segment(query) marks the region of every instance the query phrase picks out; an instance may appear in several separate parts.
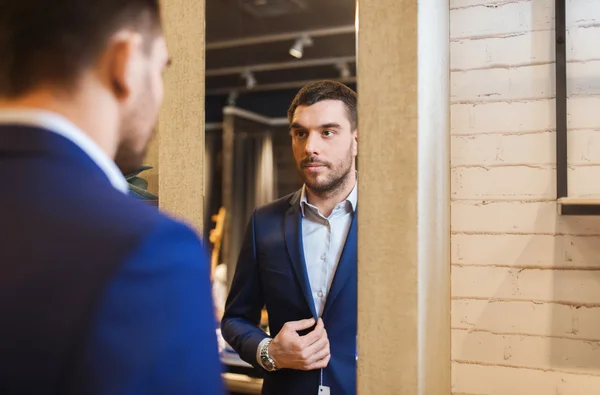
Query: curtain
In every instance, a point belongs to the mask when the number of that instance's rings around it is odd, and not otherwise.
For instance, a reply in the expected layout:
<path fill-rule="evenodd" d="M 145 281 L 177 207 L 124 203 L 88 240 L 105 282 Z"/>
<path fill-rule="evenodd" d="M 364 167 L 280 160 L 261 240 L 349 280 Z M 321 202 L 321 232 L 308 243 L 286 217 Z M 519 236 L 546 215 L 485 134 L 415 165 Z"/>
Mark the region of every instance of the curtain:
<path fill-rule="evenodd" d="M 236 132 L 233 153 L 233 177 L 230 215 L 231 224 L 229 238 L 229 256 L 231 262 L 227 262 L 228 274 L 233 274 L 248 222 L 254 209 L 259 206 L 266 204 L 274 200 L 276 196 L 276 188 L 277 184 L 273 153 L 273 144 L 270 132 Z"/>
<path fill-rule="evenodd" d="M 259 144 L 258 161 L 258 166 L 256 170 L 256 182 L 255 201 L 257 205 L 263 205 L 274 200 L 276 198 L 277 174 L 274 164 L 274 160 L 273 143 L 271 133 L 269 133 L 262 136 L 262 140 Z"/>

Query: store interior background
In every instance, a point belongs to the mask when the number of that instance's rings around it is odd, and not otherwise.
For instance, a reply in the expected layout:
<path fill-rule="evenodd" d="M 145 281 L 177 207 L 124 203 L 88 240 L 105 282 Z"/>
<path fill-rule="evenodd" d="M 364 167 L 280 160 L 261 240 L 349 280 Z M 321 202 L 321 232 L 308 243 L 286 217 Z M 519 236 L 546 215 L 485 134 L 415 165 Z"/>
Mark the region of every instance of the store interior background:
<path fill-rule="evenodd" d="M 225 210 L 225 230 L 220 262 L 226 263 L 231 278 L 245 227 L 254 208 L 299 189 L 302 184 L 293 160 L 287 117 L 287 110 L 294 96 L 303 85 L 313 80 L 328 79 L 340 81 L 356 90 L 356 61 L 355 0 L 238 1 L 206 0 L 206 45 L 205 210 L 204 237 L 209 240 L 209 231 L 216 226 L 211 216 L 217 214 L 222 206 Z"/>

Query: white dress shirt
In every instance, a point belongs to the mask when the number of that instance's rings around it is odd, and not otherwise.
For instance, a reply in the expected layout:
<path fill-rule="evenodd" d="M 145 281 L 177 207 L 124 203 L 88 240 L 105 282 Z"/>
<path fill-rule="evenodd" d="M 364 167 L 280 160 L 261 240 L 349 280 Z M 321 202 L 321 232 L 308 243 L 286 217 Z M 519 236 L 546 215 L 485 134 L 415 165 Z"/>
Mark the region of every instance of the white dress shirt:
<path fill-rule="evenodd" d="M 303 248 L 306 267 L 315 307 L 317 314 L 321 317 L 327 296 L 333 280 L 345 243 L 348 232 L 350 228 L 357 202 L 357 186 L 355 185 L 351 193 L 346 199 L 335 206 L 329 217 L 323 216 L 317 207 L 307 202 L 306 189 L 303 185 L 301 199 Z"/>
<path fill-rule="evenodd" d="M 106 175 L 114 188 L 124 193 L 128 193 L 129 189 L 128 183 L 122 173 L 111 158 L 87 135 L 71 122 L 62 116 L 52 112 L 35 109 L 0 109 L 0 124 L 12 124 L 40 128 L 59 135 L 71 141 L 87 154 L 91 159 Z"/>
<path fill-rule="evenodd" d="M 308 203 L 305 186 L 303 186 L 300 201 L 302 216 L 302 234 L 304 258 L 313 299 L 317 314 L 321 318 L 328 293 L 332 283 L 347 237 L 357 205 L 357 183 L 346 199 L 335 206 L 331 214 L 327 217 L 323 216 L 317 207 Z M 262 347 L 270 338 L 266 338 L 259 345 L 257 351 L 257 361 L 263 367 L 260 357 L 260 351 Z"/>

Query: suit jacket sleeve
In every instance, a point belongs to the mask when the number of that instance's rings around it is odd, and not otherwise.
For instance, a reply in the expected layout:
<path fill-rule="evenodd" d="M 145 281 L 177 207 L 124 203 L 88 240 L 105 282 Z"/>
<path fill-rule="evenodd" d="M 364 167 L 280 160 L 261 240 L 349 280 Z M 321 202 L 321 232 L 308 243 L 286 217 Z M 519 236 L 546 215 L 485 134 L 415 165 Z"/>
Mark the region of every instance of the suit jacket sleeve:
<path fill-rule="evenodd" d="M 136 248 L 109 285 L 102 299 L 96 315 L 91 337 L 87 343 L 86 362 L 94 393 L 99 395 L 164 394 L 192 395 L 205 394 L 223 394 L 222 370 L 218 354 L 215 321 L 211 292 L 209 263 L 199 240 L 190 229 L 172 220 L 162 217 L 156 229 Z"/>
<path fill-rule="evenodd" d="M 261 341 L 268 336 L 259 328 L 261 313 L 264 304 L 264 300 L 258 264 L 255 235 L 255 229 L 256 213 L 254 212 L 247 228 L 238 259 L 235 273 L 226 305 L 221 325 L 223 337 L 240 356 L 245 361 L 258 368 L 260 367 L 256 359 L 257 349 Z"/>

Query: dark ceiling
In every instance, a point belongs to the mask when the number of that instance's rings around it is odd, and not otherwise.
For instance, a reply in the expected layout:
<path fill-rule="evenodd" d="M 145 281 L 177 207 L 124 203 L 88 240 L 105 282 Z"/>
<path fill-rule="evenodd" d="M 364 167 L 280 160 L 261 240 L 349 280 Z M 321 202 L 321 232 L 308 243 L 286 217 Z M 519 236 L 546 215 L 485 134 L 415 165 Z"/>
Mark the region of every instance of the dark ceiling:
<path fill-rule="evenodd" d="M 230 91 L 240 92 L 297 88 L 307 81 L 328 78 L 350 83 L 354 82 L 356 47 L 353 28 L 355 21 L 355 0 L 206 0 L 206 87 L 208 95 L 225 94 Z M 301 33 L 307 33 L 314 44 L 304 47 L 304 54 L 300 60 L 289 54 L 289 50 Z M 243 73 L 250 70 L 257 83 L 253 87 L 249 87 Z M 338 68 L 347 64 L 348 69 L 344 77 Z"/>

